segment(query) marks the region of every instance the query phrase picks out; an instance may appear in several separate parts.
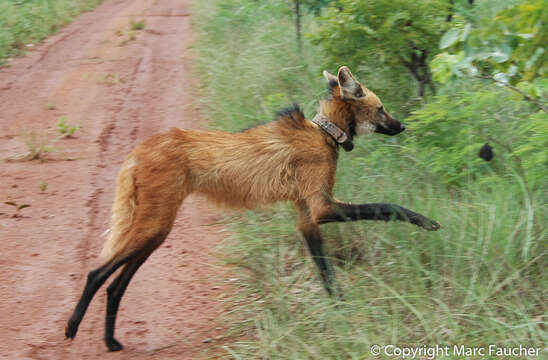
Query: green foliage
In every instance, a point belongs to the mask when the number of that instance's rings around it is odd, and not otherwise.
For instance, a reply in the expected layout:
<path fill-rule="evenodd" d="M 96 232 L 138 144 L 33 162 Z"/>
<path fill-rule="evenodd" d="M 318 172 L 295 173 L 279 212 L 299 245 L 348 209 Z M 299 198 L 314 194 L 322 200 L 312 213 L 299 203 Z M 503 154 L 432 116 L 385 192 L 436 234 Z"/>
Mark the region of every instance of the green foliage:
<path fill-rule="evenodd" d="M 345 296 L 345 302 L 336 302 L 326 296 L 313 263 L 294 229 L 295 213 L 280 206 L 267 213 L 249 213 L 233 219 L 237 238 L 226 242 L 222 249 L 229 254 L 229 263 L 237 267 L 238 290 L 234 300 L 232 314 L 238 317 L 232 334 L 244 336 L 225 347 L 234 359 L 368 359 L 371 344 L 465 344 L 479 347 L 486 343 L 515 344 L 527 341 L 541 348 L 547 341 L 541 318 L 546 310 L 541 289 L 546 278 L 542 270 L 547 264 L 541 246 L 542 232 L 533 238 L 531 251 L 534 255 L 530 261 L 523 260 L 521 250 L 526 243 L 527 212 L 520 197 L 508 192 L 505 186 L 493 187 L 488 197 L 479 189 L 456 199 L 439 187 L 422 186 L 410 176 L 424 177 L 409 164 L 399 162 L 388 167 L 357 169 L 350 159 L 345 158 L 342 171 L 360 172 L 360 192 L 355 191 L 355 183 L 341 183 L 340 188 L 351 186 L 354 199 L 403 201 L 410 206 L 435 215 L 443 223 L 444 229 L 437 233 L 426 233 L 404 224 L 334 224 L 323 227 L 330 256 L 337 265 L 338 278 Z M 404 176 L 394 179 L 392 169 L 395 164 Z M 346 174 L 341 176 L 344 182 L 351 179 Z"/>
<path fill-rule="evenodd" d="M 78 126 L 73 126 L 69 125 L 66 121 L 66 117 L 65 116 L 61 116 L 58 120 L 57 125 L 58 130 L 62 137 L 71 137 L 74 133 L 80 129 L 80 127 Z"/>
<path fill-rule="evenodd" d="M 331 67 L 347 65 L 356 70 L 368 65 L 371 72 L 376 70 L 371 65 L 376 63 L 390 67 L 402 75 L 406 74 L 411 75 L 420 83 L 429 83 L 427 63 L 431 57 L 439 52 L 437 44 L 447 25 L 445 18 L 448 13 L 449 3 L 444 0 L 411 1 L 403 0 L 374 0 L 370 1 L 342 0 L 331 5 L 317 30 L 310 36 L 314 43 L 321 45 L 325 52 Z"/>
<path fill-rule="evenodd" d="M 301 1 L 302 4 L 310 11 L 314 13 L 314 15 L 319 16 L 323 8 L 327 7 L 332 0 L 292 0 L 295 1 Z"/>
<path fill-rule="evenodd" d="M 403 0 L 378 0 L 368 1 L 342 0 L 330 6 L 317 34 L 310 35 L 315 43 L 319 43 L 325 49 L 330 60 L 334 66 L 341 65 L 341 59 L 345 59 L 346 64 L 354 68 L 366 63 L 372 58 L 377 58 L 383 63 L 393 66 L 401 65 L 402 60 L 410 61 L 412 53 L 418 49 L 425 49 L 432 55 L 438 52 L 437 44 L 445 26 L 445 17 L 448 11 L 447 1 L 434 0 L 411 2 Z"/>
<path fill-rule="evenodd" d="M 43 192 L 47 190 L 48 184 L 47 182 L 41 181 L 39 185 L 41 192 Z"/>
<path fill-rule="evenodd" d="M 56 141 L 50 141 L 46 136 L 37 134 L 33 130 L 29 134 L 24 134 L 24 141 L 27 148 L 27 152 L 23 154 L 12 157 L 7 160 L 12 161 L 29 161 L 36 160 L 45 161 L 48 153 L 50 153 L 56 150 L 53 144 Z"/>
<path fill-rule="evenodd" d="M 535 187 L 543 186 L 548 170 L 548 149 L 547 106 L 542 103 L 548 100 L 548 82 L 545 77 L 547 68 L 544 52 L 548 39 L 546 24 L 548 20 L 543 1 L 535 1 L 508 2 L 495 16 L 495 21 L 477 21 L 473 24 L 457 18 L 454 25 L 440 40 L 440 47 L 448 50 L 437 55 L 431 64 L 436 80 L 445 84 L 449 90 L 458 84 L 457 78 L 467 78 L 467 84 L 477 84 L 464 90 L 455 96 L 455 92 L 448 92 L 446 97 L 439 98 L 416 112 L 415 116 L 417 133 L 414 143 L 417 153 L 433 151 L 433 167 L 445 182 L 461 184 L 466 179 L 501 180 L 507 171 L 499 165 L 511 166 L 510 174 L 516 171 Z M 487 140 L 496 143 L 497 153 L 504 153 L 503 157 L 498 159 L 498 169 L 493 169 L 497 177 L 486 177 L 486 165 L 473 158 L 474 150 Z M 492 84 L 480 84 L 469 77 L 479 77 L 491 80 Z M 447 118 L 435 115 L 438 110 L 446 113 Z M 439 134 L 439 139 L 434 139 L 434 134 Z M 483 87 L 478 93 L 478 85 Z M 501 86 L 510 90 L 500 90 Z M 526 103 L 534 104 L 536 109 Z"/>
<path fill-rule="evenodd" d="M 137 31 L 142 30 L 145 28 L 146 24 L 145 20 L 141 20 L 137 21 L 131 20 L 130 23 L 130 30 Z"/>
<path fill-rule="evenodd" d="M 548 14 L 545 0 L 536 0 L 532 1 L 521 1 L 500 11 L 495 17 L 494 21 L 485 21 L 474 26 L 462 20 L 455 22 L 455 26 L 447 31 L 440 40 L 440 48 L 450 50 L 439 54 L 432 64 L 437 80 L 444 82 L 450 80 L 452 76 L 473 75 L 485 75 L 492 76 L 494 80 L 504 84 L 515 85 L 526 94 L 533 98 L 548 97 L 548 86 L 545 78 L 548 71 L 547 58 L 548 32 L 546 28 L 548 21 Z"/>
<path fill-rule="evenodd" d="M 33 44 L 40 41 L 50 34 L 55 32 L 62 26 L 68 23 L 77 15 L 83 11 L 89 10 L 99 4 L 103 0 L 30 0 L 24 1 L 2 0 L 0 4 L 0 64 L 4 63 L 9 57 L 21 54 L 25 51 L 27 44 Z"/>
<path fill-rule="evenodd" d="M 363 62 L 348 62 L 345 53 L 332 55 L 323 44 L 316 47 L 305 41 L 302 54 L 296 54 L 291 9 L 285 1 L 221 0 L 214 2 L 195 2 L 198 70 L 202 85 L 203 112 L 217 127 L 234 131 L 272 118 L 272 113 L 290 101 L 301 103 L 309 116 L 314 114 L 318 98 L 326 93 L 321 72 L 324 68 L 334 73 L 339 62 L 352 66 L 361 65 L 357 75 L 380 96 L 389 109 L 402 115 L 415 108 L 410 119 L 404 119 L 410 129 L 394 138 L 377 135 L 356 139 L 354 151 L 340 154 L 335 195 L 341 200 L 355 202 L 391 202 L 400 204 L 440 221 L 444 227 L 439 232 L 425 232 L 409 224 L 365 222 L 322 225 L 328 253 L 335 265 L 346 301 L 338 303 L 327 297 L 303 241 L 295 231 L 295 212 L 283 203 L 271 209 L 249 212 L 226 219 L 234 234 L 221 248 L 234 268 L 237 290 L 228 300 L 233 310 L 228 315 L 233 342 L 223 346 L 228 358 L 257 359 L 369 359 L 371 344 L 463 344 L 481 346 L 488 344 L 531 344 L 543 348 L 547 342 L 544 314 L 547 310 L 543 292 L 546 282 L 547 195 L 545 190 L 547 138 L 545 113 L 536 111 L 515 92 L 477 79 L 457 78 L 440 87 L 439 94 L 423 107 L 421 103 L 408 103 L 404 96 L 413 87 L 400 64 L 379 59 L 374 50 Z M 340 38 L 348 54 L 362 52 L 363 46 L 384 46 L 373 39 L 365 45 L 360 38 Z M 483 142 L 490 141 L 496 156 L 489 164 L 476 156 Z M 314 33 L 326 23 L 305 15 L 302 30 Z M 479 25 L 482 14 L 467 7 L 466 21 Z M 493 7 L 475 1 L 486 14 Z M 468 2 L 455 0 L 456 12 Z M 388 17 L 380 7 L 373 15 Z M 422 6 L 410 0 L 401 6 Z M 503 6 L 499 3 L 485 0 L 485 4 Z M 410 105 L 404 110 L 394 105 Z M 345 21 L 350 26 L 360 21 Z M 386 2 L 389 10 L 397 7 Z M 322 61 L 329 56 L 327 67 Z M 378 2 L 366 1 L 363 6 Z M 438 47 L 439 37 L 432 46 Z"/>
<path fill-rule="evenodd" d="M 518 130 L 519 140 L 516 145 L 514 153 L 523 162 L 523 166 L 526 171 L 530 181 L 537 185 L 541 188 L 546 186 L 546 177 L 548 173 L 548 113 L 540 110 L 519 121 L 519 125 Z"/>
<path fill-rule="evenodd" d="M 321 54 L 305 40 L 301 54 L 296 52 L 296 42 L 291 11 L 286 0 L 270 1 L 259 5 L 253 0 L 230 1 L 225 0 L 216 2 L 217 6 L 213 10 L 208 3 L 199 4 L 201 17 L 195 20 L 199 26 L 197 51 L 201 82 L 209 85 L 204 87 L 202 99 L 204 111 L 217 128 L 236 130 L 272 120 L 277 112 L 293 102 L 300 103 L 308 114 L 316 110 L 317 102 L 313 100 L 323 93 L 327 87 L 321 75 Z M 309 15 L 302 18 L 305 22 L 311 20 Z"/>
<path fill-rule="evenodd" d="M 476 90 L 471 89 L 438 96 L 433 101 L 414 113 L 408 120 L 413 136 L 406 142 L 416 153 L 421 162 L 428 165 L 430 170 L 438 175 L 442 182 L 455 185 L 464 185 L 468 182 L 478 181 L 487 183 L 495 181 L 505 181 L 503 175 L 509 171 L 508 166 L 515 166 L 513 158 L 513 147 L 521 143 L 529 143 L 529 136 L 524 136 L 525 131 L 542 131 L 542 128 L 532 128 L 523 115 L 528 113 L 528 105 L 518 100 L 509 92 L 501 89 L 483 88 L 476 85 Z M 486 162 L 477 156 L 479 149 L 486 142 L 491 142 L 495 149 L 496 157 L 492 162 Z M 543 165 L 542 168 L 531 167 L 532 172 L 545 173 L 548 169 Z M 539 148 L 540 152 L 548 151 Z"/>

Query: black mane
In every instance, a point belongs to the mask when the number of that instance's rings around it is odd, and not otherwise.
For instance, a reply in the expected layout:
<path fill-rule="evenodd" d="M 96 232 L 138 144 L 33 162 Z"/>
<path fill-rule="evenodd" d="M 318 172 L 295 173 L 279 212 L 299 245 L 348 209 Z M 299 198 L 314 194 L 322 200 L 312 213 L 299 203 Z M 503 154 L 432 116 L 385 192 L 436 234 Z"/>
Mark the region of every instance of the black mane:
<path fill-rule="evenodd" d="M 276 117 L 276 119 L 280 120 L 282 119 L 286 119 L 299 122 L 305 119 L 305 116 L 302 110 L 298 104 L 295 103 L 289 106 L 288 106 L 277 112 Z"/>
<path fill-rule="evenodd" d="M 276 113 L 275 117 L 275 121 L 285 121 L 290 123 L 294 126 L 301 126 L 304 122 L 305 116 L 302 110 L 298 104 L 295 103 L 291 105 L 284 108 Z M 245 132 L 245 131 L 271 123 L 273 121 L 264 121 L 259 123 L 251 125 L 241 130 L 241 132 Z"/>
<path fill-rule="evenodd" d="M 281 121 L 286 122 L 296 127 L 302 127 L 306 118 L 302 110 L 298 104 L 295 103 L 279 111 L 276 115 L 277 121 Z"/>

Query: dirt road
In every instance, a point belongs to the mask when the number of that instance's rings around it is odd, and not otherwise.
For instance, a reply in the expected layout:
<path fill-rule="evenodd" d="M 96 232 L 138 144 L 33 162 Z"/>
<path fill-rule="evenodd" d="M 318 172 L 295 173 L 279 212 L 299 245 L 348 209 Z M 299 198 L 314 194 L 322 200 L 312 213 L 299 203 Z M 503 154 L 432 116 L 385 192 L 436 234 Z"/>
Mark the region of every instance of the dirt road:
<path fill-rule="evenodd" d="M 118 319 L 116 337 L 126 346 L 123 352 L 107 353 L 102 341 L 105 309 L 105 286 L 94 298 L 73 343 L 64 339 L 64 326 L 83 288 L 87 272 L 100 264 L 99 254 L 108 224 L 116 175 L 125 155 L 138 143 L 152 134 L 173 127 L 198 128 L 196 84 L 189 70 L 190 19 L 189 0 L 106 0 L 96 10 L 85 14 L 40 45 L 35 46 L 28 56 L 12 61 L 11 66 L 0 69 L 0 159 L 14 158 L 27 152 L 29 147 L 25 140 L 53 145 L 55 151 L 46 147 L 42 153 L 48 161 L 0 161 L 0 357 L 11 359 L 196 359 L 213 357 L 218 338 L 225 329 L 219 318 L 224 306 L 222 301 L 227 275 L 211 252 L 221 237 L 222 228 L 215 225 L 215 212 L 199 199 L 191 198 L 185 202 L 172 232 L 163 246 L 153 254 L 137 273 L 123 298 Z M 59 134 L 56 125 L 62 115 L 68 124 L 81 126 L 72 138 L 54 140 Z M 15 217 L 16 209 L 5 201 L 32 205 Z M 144 30 L 130 30 L 130 21 L 145 21 Z"/>

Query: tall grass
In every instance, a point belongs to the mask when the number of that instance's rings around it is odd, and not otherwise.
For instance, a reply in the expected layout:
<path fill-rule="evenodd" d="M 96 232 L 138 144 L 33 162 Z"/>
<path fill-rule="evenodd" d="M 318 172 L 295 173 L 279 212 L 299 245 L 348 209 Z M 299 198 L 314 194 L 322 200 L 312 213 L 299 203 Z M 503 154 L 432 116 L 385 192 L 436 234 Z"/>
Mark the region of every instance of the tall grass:
<path fill-rule="evenodd" d="M 5 63 L 9 57 L 22 54 L 25 51 L 27 44 L 33 44 L 43 39 L 52 33 L 56 32 L 59 28 L 68 23 L 77 15 L 84 11 L 91 9 L 101 3 L 102 0 L 2 0 L 0 3 L 0 64 Z"/>
<path fill-rule="evenodd" d="M 443 185 L 399 138 L 409 136 L 404 133 L 396 139 L 375 135 L 357 140 L 355 151 L 340 155 L 335 193 L 338 199 L 355 202 L 394 202 L 423 213 L 441 222 L 444 228 L 437 232 L 428 232 L 408 224 L 360 222 L 323 225 L 329 255 L 337 268 L 337 276 L 345 297 L 345 301 L 335 301 L 327 296 L 301 238 L 295 230 L 295 211 L 286 204 L 233 216 L 227 219 L 235 234 L 222 245 L 228 263 L 235 265 L 240 290 L 232 299 L 234 310 L 228 315 L 234 325 L 231 331 L 240 339 L 225 347 L 227 359 L 362 359 L 371 357 L 371 344 L 421 345 L 458 344 L 473 346 L 524 344 L 544 348 L 548 338 L 546 333 L 547 265 L 546 194 L 542 189 L 530 191 L 518 172 L 509 171 L 504 181 L 492 184 L 470 183 L 460 189 Z M 235 130 L 273 119 L 273 112 L 289 102 L 300 102 L 308 116 L 313 116 L 319 98 L 325 94 L 321 52 L 305 41 L 302 53 L 298 53 L 291 14 L 283 1 L 264 2 L 220 0 L 206 4 L 194 2 L 198 72 L 203 84 L 202 97 L 204 112 L 217 128 Z M 305 18 L 305 25 L 313 29 L 313 19 Z M 374 76 L 368 87 L 375 89 Z"/>

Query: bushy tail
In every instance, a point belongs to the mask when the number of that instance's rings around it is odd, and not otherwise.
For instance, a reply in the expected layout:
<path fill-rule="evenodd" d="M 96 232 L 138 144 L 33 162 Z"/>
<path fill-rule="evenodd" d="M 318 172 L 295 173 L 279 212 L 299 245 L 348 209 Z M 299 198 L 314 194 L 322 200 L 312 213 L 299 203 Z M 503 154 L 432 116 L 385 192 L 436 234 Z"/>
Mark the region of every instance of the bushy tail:
<path fill-rule="evenodd" d="M 134 177 L 136 163 L 134 159 L 129 157 L 124 163 L 118 176 L 115 200 L 112 209 L 111 227 L 106 241 L 100 255 L 108 261 L 112 260 L 116 255 L 126 247 L 127 243 L 130 239 L 127 235 L 132 225 L 135 208 L 135 175 Z"/>

